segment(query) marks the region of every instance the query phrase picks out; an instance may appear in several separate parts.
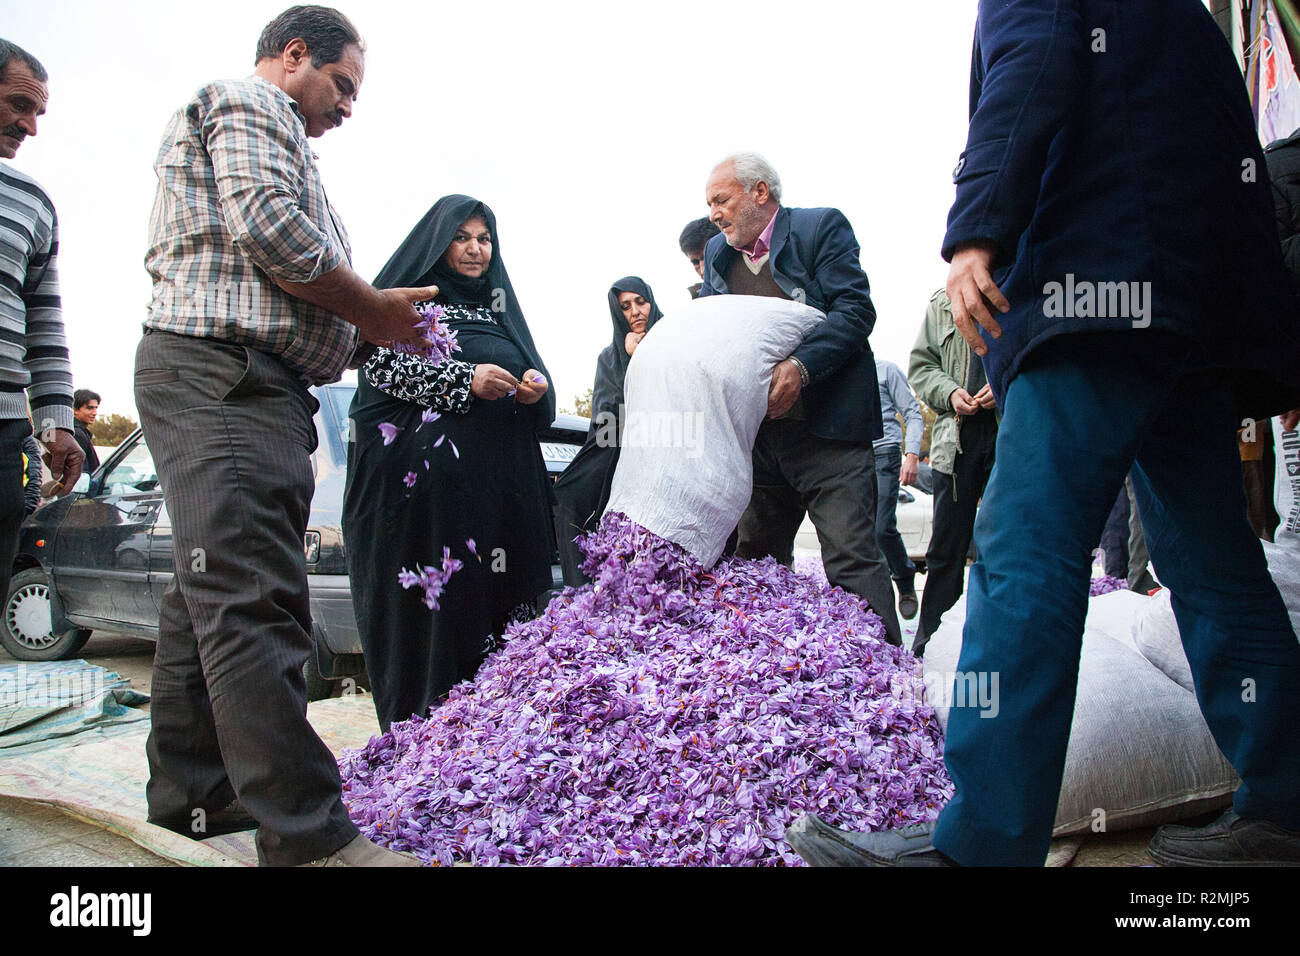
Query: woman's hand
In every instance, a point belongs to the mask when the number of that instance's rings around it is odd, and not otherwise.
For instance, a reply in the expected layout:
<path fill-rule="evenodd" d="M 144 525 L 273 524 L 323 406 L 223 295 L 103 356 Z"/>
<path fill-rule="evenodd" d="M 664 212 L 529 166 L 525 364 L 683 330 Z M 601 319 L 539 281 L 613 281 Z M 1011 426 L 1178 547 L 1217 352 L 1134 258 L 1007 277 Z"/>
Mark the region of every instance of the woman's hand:
<path fill-rule="evenodd" d="M 485 400 L 493 400 L 502 398 L 509 394 L 516 386 L 516 382 L 513 376 L 503 368 L 495 364 L 476 364 L 471 385 L 471 391 L 475 397 Z"/>
<path fill-rule="evenodd" d="M 646 332 L 628 332 L 625 338 L 625 349 L 628 355 L 631 357 L 639 343 L 644 339 Z"/>
<path fill-rule="evenodd" d="M 515 394 L 516 400 L 523 404 L 529 405 L 536 404 L 548 390 L 548 383 L 541 373 L 530 368 L 523 375 Z"/>

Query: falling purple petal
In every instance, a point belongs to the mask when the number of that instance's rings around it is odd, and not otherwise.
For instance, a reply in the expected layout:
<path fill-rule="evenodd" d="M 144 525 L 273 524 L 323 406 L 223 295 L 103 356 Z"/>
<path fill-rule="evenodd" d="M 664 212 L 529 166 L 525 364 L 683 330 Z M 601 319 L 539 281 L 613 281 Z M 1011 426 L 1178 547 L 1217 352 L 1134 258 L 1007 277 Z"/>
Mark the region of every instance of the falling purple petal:
<path fill-rule="evenodd" d="M 439 437 L 434 443 L 433 448 L 437 449 L 441 445 L 445 438 L 445 434 Z"/>
<path fill-rule="evenodd" d="M 429 460 L 425 459 L 423 463 L 426 470 L 426 471 L 430 469 L 430 464 Z"/>
<path fill-rule="evenodd" d="M 391 445 L 403 428 L 384 421 L 377 426 L 383 437 L 383 446 Z"/>
<path fill-rule="evenodd" d="M 479 557 L 477 550 L 475 539 L 470 538 L 466 540 L 466 546 L 470 553 L 477 557 Z"/>
<path fill-rule="evenodd" d="M 448 441 L 454 454 L 457 459 L 460 457 L 458 449 L 454 442 L 455 441 Z"/>

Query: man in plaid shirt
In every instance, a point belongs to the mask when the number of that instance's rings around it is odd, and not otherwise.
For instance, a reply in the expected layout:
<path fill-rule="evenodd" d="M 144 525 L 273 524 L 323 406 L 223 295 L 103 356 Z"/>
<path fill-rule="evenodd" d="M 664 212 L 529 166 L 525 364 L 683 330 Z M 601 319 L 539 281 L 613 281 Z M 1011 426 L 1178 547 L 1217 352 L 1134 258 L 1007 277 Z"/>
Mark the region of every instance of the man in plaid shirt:
<path fill-rule="evenodd" d="M 376 290 L 351 271 L 346 234 L 329 204 L 308 142 L 349 118 L 363 75 L 365 47 L 348 18 L 330 8 L 307 6 L 289 8 L 266 27 L 258 43 L 253 77 L 208 84 L 174 115 L 165 131 L 155 165 L 159 185 L 151 218 L 146 265 L 155 287 L 136 361 L 135 392 L 145 436 L 153 453 L 173 527 L 176 575 L 161 600 L 160 633 L 154 662 L 148 803 L 151 822 L 199 838 L 256 825 L 259 860 L 265 865 L 410 865 L 413 861 L 367 842 L 347 816 L 334 757 L 306 721 L 305 662 L 313 644 L 303 542 L 314 485 L 310 456 L 317 446 L 311 385 L 337 381 L 362 340 L 422 344 L 414 302 L 433 297 L 434 289 Z"/>

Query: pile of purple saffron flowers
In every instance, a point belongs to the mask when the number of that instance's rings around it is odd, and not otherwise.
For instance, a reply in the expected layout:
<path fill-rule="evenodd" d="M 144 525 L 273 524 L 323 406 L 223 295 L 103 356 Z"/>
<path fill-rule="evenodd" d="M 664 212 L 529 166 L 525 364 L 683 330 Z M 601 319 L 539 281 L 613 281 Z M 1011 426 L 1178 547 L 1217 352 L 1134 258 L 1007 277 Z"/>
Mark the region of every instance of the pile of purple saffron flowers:
<path fill-rule="evenodd" d="M 340 759 L 345 799 L 353 818 L 371 840 L 437 864 L 614 865 L 802 865 L 783 837 L 786 826 L 805 811 L 855 830 L 888 829 L 935 818 L 953 791 L 942 764 L 941 732 L 931 707 L 921 702 L 921 685 L 912 656 L 884 642 L 881 621 L 855 596 L 795 574 L 772 561 L 726 561 L 707 573 L 691 555 L 618 514 L 608 514 L 583 544 L 592 584 L 559 593 L 540 618 L 508 628 L 504 647 L 427 718 L 412 718 Z"/>
<path fill-rule="evenodd" d="M 1116 577 L 1103 574 L 1097 577 L 1092 577 L 1090 585 L 1090 596 L 1096 596 L 1127 588 L 1128 584 L 1126 580 Z"/>

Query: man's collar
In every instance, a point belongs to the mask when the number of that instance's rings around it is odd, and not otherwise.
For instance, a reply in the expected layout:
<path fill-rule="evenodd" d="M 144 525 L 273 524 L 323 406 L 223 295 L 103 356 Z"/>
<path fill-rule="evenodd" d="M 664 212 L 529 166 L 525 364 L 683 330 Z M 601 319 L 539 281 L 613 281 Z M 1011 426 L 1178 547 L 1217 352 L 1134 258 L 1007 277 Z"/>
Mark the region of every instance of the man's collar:
<path fill-rule="evenodd" d="M 752 263 L 760 259 L 770 251 L 772 237 L 777 217 L 781 208 L 778 204 L 765 228 L 750 246 L 740 250 Z"/>
<path fill-rule="evenodd" d="M 260 82 L 268 87 L 280 96 L 288 103 L 289 107 L 303 128 L 304 134 L 306 130 L 305 120 L 300 111 L 298 105 L 294 99 L 281 87 L 262 76 L 255 73 L 251 75 L 251 79 Z"/>

